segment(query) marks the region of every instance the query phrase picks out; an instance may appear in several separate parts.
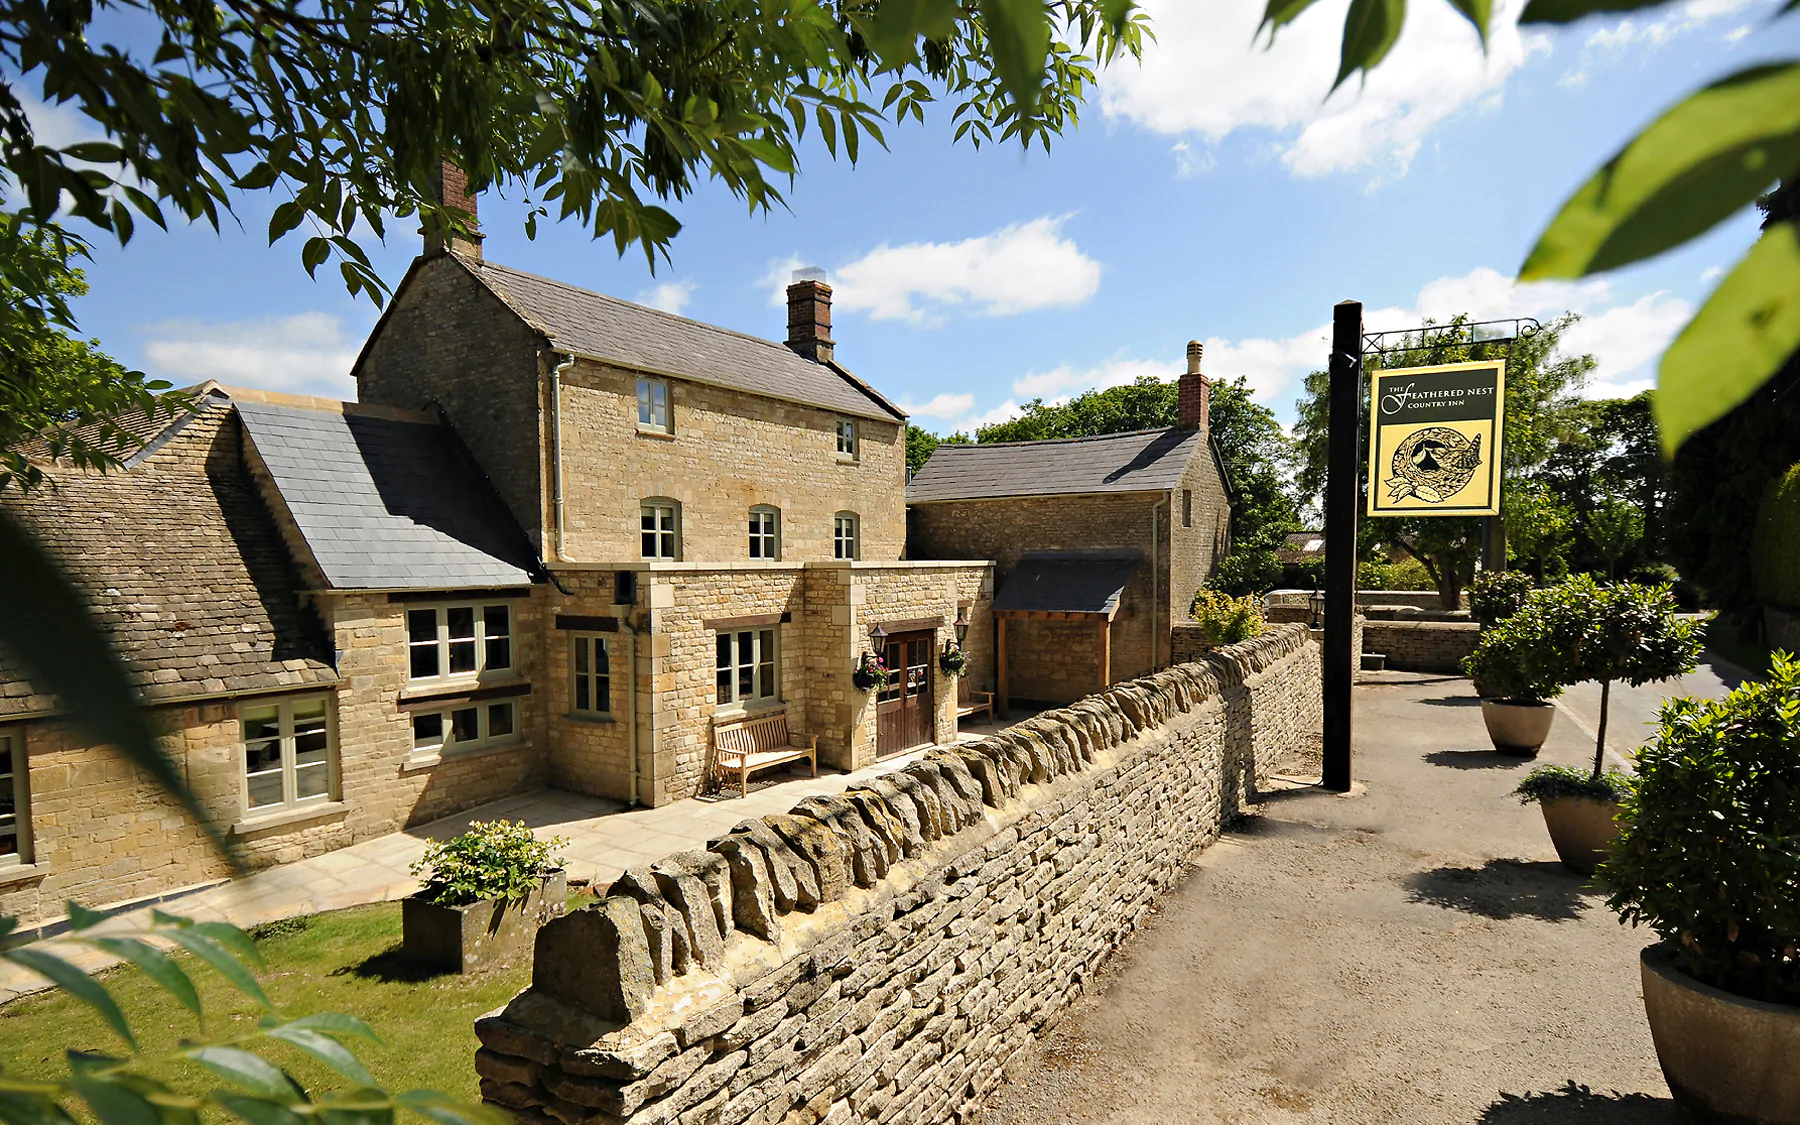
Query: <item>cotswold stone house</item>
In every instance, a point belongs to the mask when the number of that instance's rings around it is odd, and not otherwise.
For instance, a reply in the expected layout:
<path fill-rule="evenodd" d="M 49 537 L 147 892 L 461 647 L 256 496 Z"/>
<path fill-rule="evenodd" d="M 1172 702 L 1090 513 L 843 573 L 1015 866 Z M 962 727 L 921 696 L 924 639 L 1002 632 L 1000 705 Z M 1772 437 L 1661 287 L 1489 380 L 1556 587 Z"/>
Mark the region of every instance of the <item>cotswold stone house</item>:
<path fill-rule="evenodd" d="M 124 656 L 182 770 L 255 864 L 287 862 L 544 785 L 653 805 L 693 796 L 705 784 L 720 729 L 780 715 L 795 740 L 817 739 L 819 763 L 846 769 L 956 734 L 956 698 L 935 657 L 963 623 L 974 676 L 992 680 L 991 566 L 983 561 L 905 560 L 904 413 L 833 360 L 829 285 L 805 278 L 791 286 L 785 345 L 646 309 L 481 260 L 479 245 L 431 246 L 404 277 L 356 364 L 357 404 L 202 386 L 196 414 L 146 429 L 147 445 L 120 471 L 102 475 L 52 465 L 44 488 L 6 504 L 81 584 Z M 84 744 L 45 693 L 0 662 L 0 911 L 34 922 L 58 915 L 64 899 L 114 905 L 221 878 L 225 869 L 174 805 L 107 749 Z M 902 675 L 873 696 L 853 687 L 856 660 L 877 648 Z"/>
<path fill-rule="evenodd" d="M 1202 346 L 1189 343 L 1187 371 L 1178 382 L 1178 423 L 1172 428 L 1075 439 L 987 444 L 942 444 L 908 484 L 909 554 L 916 558 L 980 558 L 996 560 L 996 676 L 1002 709 L 1011 699 L 1060 704 L 1171 662 L 1171 625 L 1186 619 L 1193 595 L 1230 544 L 1227 481 L 1209 432 L 1209 381 L 1201 372 Z"/>

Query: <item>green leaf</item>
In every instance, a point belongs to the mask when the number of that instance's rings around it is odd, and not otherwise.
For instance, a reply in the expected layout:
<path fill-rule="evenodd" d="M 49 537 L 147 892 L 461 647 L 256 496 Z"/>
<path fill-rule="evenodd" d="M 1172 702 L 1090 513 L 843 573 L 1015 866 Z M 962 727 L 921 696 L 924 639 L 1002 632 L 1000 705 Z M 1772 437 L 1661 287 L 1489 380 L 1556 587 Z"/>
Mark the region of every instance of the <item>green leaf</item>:
<path fill-rule="evenodd" d="M 307 1119 L 296 1113 L 283 1102 L 228 1092 L 220 1092 L 213 1095 L 214 1100 L 229 1111 L 251 1125 L 307 1125 Z"/>
<path fill-rule="evenodd" d="M 242 867 L 222 831 L 188 786 L 156 740 L 119 659 L 87 609 L 84 599 L 33 539 L 5 512 L 0 510 L 0 573 L 6 576 L 6 597 L 0 597 L 0 641 L 36 687 L 57 697 L 71 721 L 91 743 L 114 747 L 163 790 L 176 798 L 234 870 Z"/>
<path fill-rule="evenodd" d="M 123 1013 L 106 988 L 76 966 L 56 955 L 37 948 L 29 946 L 0 952 L 1 957 L 40 975 L 95 1010 L 124 1041 L 135 1049 L 136 1042 Z"/>
<path fill-rule="evenodd" d="M 54 1101 L 46 1097 L 4 1092 L 0 1092 L 0 1123 L 7 1125 L 73 1125 L 72 1119 L 68 1117 Z"/>
<path fill-rule="evenodd" d="M 1353 0 L 1346 16 L 1342 45 L 1340 69 L 1332 87 L 1333 92 L 1352 74 L 1360 70 L 1365 73 L 1379 64 L 1395 43 L 1401 31 L 1405 15 L 1405 0 Z"/>
<path fill-rule="evenodd" d="M 221 1046 L 197 1046 L 185 1050 L 183 1054 L 220 1077 L 237 1084 L 253 1093 L 275 1098 L 297 1094 L 290 1079 L 275 1065 L 255 1054 L 236 1048 Z"/>
<path fill-rule="evenodd" d="M 1665 453 L 1672 455 L 1688 436 L 1729 412 L 1772 376 L 1800 346 L 1800 229 L 1790 222 L 1770 227 L 1715 291 L 1664 354 L 1652 403 Z"/>
<path fill-rule="evenodd" d="M 210 966 L 236 988 L 266 1009 L 273 1010 L 274 1006 L 260 985 L 244 964 L 208 937 L 189 929 L 162 930 L 162 935 L 179 945 Z"/>
<path fill-rule="evenodd" d="M 288 1022 L 285 1027 L 315 1030 L 340 1037 L 348 1035 L 362 1038 L 379 1043 L 380 1039 L 365 1022 L 355 1017 L 335 1012 L 322 1012 L 302 1017 Z"/>
<path fill-rule="evenodd" d="M 375 1086 L 376 1080 L 352 1053 L 340 1043 L 318 1031 L 286 1025 L 266 1029 L 265 1036 L 288 1043 L 310 1055 L 344 1076 L 365 1086 Z"/>
<path fill-rule="evenodd" d="M 375 1088 L 365 1088 L 344 1096 L 331 1099 L 321 1104 L 321 1115 L 326 1125 L 392 1125 L 394 1118 L 394 1104 L 385 1091 Z"/>
<path fill-rule="evenodd" d="M 83 1076 L 70 1079 L 69 1084 L 103 1125 L 162 1125 L 159 1114 L 153 1104 L 140 1094 L 119 1083 L 95 1076 Z"/>
<path fill-rule="evenodd" d="M 929 40 L 938 40 L 950 36 L 962 9 L 957 0 L 883 0 L 864 27 L 864 36 L 872 49 L 886 62 L 908 63 L 917 57 L 916 43 L 921 36 Z"/>
<path fill-rule="evenodd" d="M 260 950 L 252 939 L 241 929 L 228 923 L 203 921 L 190 924 L 192 930 L 209 938 L 233 952 L 241 960 L 254 967 L 262 968 L 264 964 Z"/>
<path fill-rule="evenodd" d="M 1564 24 L 1573 22 L 1591 14 L 1632 11 L 1659 6 L 1668 0 L 1530 0 L 1520 17 L 1520 24 Z"/>
<path fill-rule="evenodd" d="M 1493 0 L 1448 0 L 1452 7 L 1462 14 L 1475 26 L 1485 50 L 1488 39 L 1488 28 L 1491 18 Z"/>
<path fill-rule="evenodd" d="M 1578 277 L 1638 261 L 1693 239 L 1751 202 L 1780 177 L 1800 168 L 1800 63 L 1750 68 L 1694 93 L 1645 129 L 1574 194 L 1545 230 L 1521 268 L 1521 279 Z"/>
<path fill-rule="evenodd" d="M 87 940 L 90 945 L 134 964 L 154 982 L 197 1016 L 201 1015 L 201 1005 L 196 991 L 191 981 L 174 960 L 160 950 L 139 939 L 119 937 L 94 937 Z"/>
<path fill-rule="evenodd" d="M 1263 20 L 1258 29 L 1258 35 L 1266 26 L 1270 33 L 1270 45 L 1272 46 L 1275 34 L 1282 27 L 1291 22 L 1314 4 L 1317 0 L 1268 0 Z"/>
<path fill-rule="evenodd" d="M 980 0 L 979 8 L 985 27 L 995 67 L 1004 88 L 1015 104 L 1028 111 L 1036 109 L 1041 98 L 1051 33 L 1048 9 L 1040 0 Z"/>

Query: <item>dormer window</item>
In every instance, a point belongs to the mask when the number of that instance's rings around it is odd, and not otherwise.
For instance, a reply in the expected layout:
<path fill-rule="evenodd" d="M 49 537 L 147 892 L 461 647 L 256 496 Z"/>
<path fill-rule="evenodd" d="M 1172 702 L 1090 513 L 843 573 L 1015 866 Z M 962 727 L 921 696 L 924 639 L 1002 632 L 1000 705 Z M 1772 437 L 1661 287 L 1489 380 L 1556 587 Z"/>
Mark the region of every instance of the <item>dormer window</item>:
<path fill-rule="evenodd" d="M 669 384 L 665 379 L 641 378 L 637 380 L 638 430 L 658 433 L 672 433 Z"/>
<path fill-rule="evenodd" d="M 858 440 L 857 423 L 851 419 L 840 419 L 836 425 L 837 441 L 837 455 L 842 460 L 854 460 L 858 458 Z"/>

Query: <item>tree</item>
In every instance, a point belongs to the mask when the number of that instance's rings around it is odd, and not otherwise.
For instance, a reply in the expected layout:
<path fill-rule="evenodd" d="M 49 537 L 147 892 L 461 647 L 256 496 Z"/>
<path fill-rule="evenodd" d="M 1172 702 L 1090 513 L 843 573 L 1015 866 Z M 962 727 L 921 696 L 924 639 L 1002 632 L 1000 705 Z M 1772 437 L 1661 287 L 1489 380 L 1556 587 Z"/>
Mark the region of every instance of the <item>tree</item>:
<path fill-rule="evenodd" d="M 1576 516 L 1559 495 L 1538 481 L 1528 479 L 1515 481 L 1503 494 L 1502 508 L 1509 557 L 1530 561 L 1539 583 L 1556 580 L 1568 575 L 1567 548 L 1573 538 Z"/>
<path fill-rule="evenodd" d="M 1365 369 L 1424 366 L 1492 359 L 1506 360 L 1502 503 L 1504 508 L 1511 483 L 1544 462 L 1568 429 L 1567 412 L 1576 402 L 1575 394 L 1595 366 L 1592 355 L 1562 356 L 1556 354 L 1563 334 L 1578 318 L 1572 313 L 1558 317 L 1533 334 L 1508 343 L 1468 342 L 1462 327 L 1471 319 L 1465 314 L 1406 337 L 1397 350 L 1365 357 Z M 1472 578 L 1481 547 L 1481 527 L 1479 518 L 1409 516 L 1363 519 L 1358 522 L 1358 557 L 1371 558 L 1376 551 L 1404 551 L 1422 564 L 1437 587 L 1444 608 L 1455 608 Z M 1302 497 L 1319 507 L 1326 476 L 1329 427 L 1328 374 L 1317 370 L 1305 380 L 1305 396 L 1296 403 L 1295 439 L 1300 457 L 1299 486 Z M 1359 457 L 1359 497 L 1367 497 L 1367 467 Z M 1365 394 L 1360 410 L 1360 432 L 1367 433 L 1368 411 Z"/>
<path fill-rule="evenodd" d="M 1689 95 L 1646 127 L 1573 194 L 1539 238 L 1520 268 L 1520 280 L 1584 277 L 1614 270 L 1688 244 L 1780 185 L 1778 197 L 1800 169 L 1792 107 L 1800 96 L 1800 62 L 1757 63 Z M 1663 355 L 1654 407 L 1663 449 L 1671 455 L 1694 433 L 1727 414 L 1780 372 L 1800 346 L 1800 226 L 1791 197 L 1772 209 L 1765 205 L 1766 233 L 1724 279 Z M 1406 5 L 1379 0 L 1354 0 L 1346 20 L 1336 86 L 1379 65 L 1400 37 Z M 1662 6 L 1672 0 L 1529 0 L 1519 17 L 1522 24 L 1568 24 L 1596 13 L 1635 11 Z M 1315 0 L 1268 0 L 1263 25 L 1272 36 L 1311 7 Z M 1494 5 L 1485 1 L 1447 0 L 1486 39 Z"/>
<path fill-rule="evenodd" d="M 1633 398 L 1585 401 L 1568 405 L 1560 437 L 1541 467 L 1533 471 L 1533 478 L 1554 492 L 1574 522 L 1566 555 L 1570 570 L 1607 570 L 1609 574 L 1661 559 L 1664 548 L 1664 511 L 1667 501 L 1667 472 L 1658 443 L 1648 391 Z M 1601 549 L 1601 539 L 1616 534 L 1624 520 L 1638 529 L 1619 555 L 1609 555 Z M 1595 523 L 1602 513 L 1623 504 L 1633 515 L 1618 514 L 1603 528 Z"/>
<path fill-rule="evenodd" d="M 1595 551 L 1606 566 L 1606 576 L 1609 581 L 1615 576 L 1618 562 L 1643 539 L 1644 523 L 1641 512 L 1626 502 L 1609 499 L 1589 515 L 1589 532 Z"/>
<path fill-rule="evenodd" d="M 1084 392 L 1063 403 L 1049 404 L 1039 397 L 1024 403 L 1019 417 L 978 428 L 976 440 L 984 443 L 1082 437 L 1173 427 L 1177 418 L 1177 384 L 1142 375 L 1132 383 Z"/>
<path fill-rule="evenodd" d="M 940 444 L 970 443 L 971 439 L 965 433 L 957 432 L 943 438 L 909 423 L 906 430 L 907 475 L 909 479 L 921 469 Z"/>

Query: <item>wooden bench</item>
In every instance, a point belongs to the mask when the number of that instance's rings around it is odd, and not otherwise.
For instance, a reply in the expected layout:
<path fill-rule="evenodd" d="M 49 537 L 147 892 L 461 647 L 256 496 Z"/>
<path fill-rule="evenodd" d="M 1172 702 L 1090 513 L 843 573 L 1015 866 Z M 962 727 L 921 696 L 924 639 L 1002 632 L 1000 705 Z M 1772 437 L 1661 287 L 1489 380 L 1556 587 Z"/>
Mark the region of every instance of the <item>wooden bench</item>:
<path fill-rule="evenodd" d="M 990 724 L 994 721 L 994 692 L 976 691 L 967 686 L 966 678 L 961 678 L 959 682 L 956 714 L 959 721 L 979 713 L 985 713 Z"/>
<path fill-rule="evenodd" d="M 735 772 L 740 782 L 740 796 L 746 795 L 748 778 L 752 773 L 791 761 L 806 759 L 811 766 L 812 776 L 817 777 L 816 751 L 817 735 L 794 737 L 789 731 L 786 711 L 772 715 L 721 722 L 714 727 L 715 771 L 721 777 L 728 772 Z"/>

